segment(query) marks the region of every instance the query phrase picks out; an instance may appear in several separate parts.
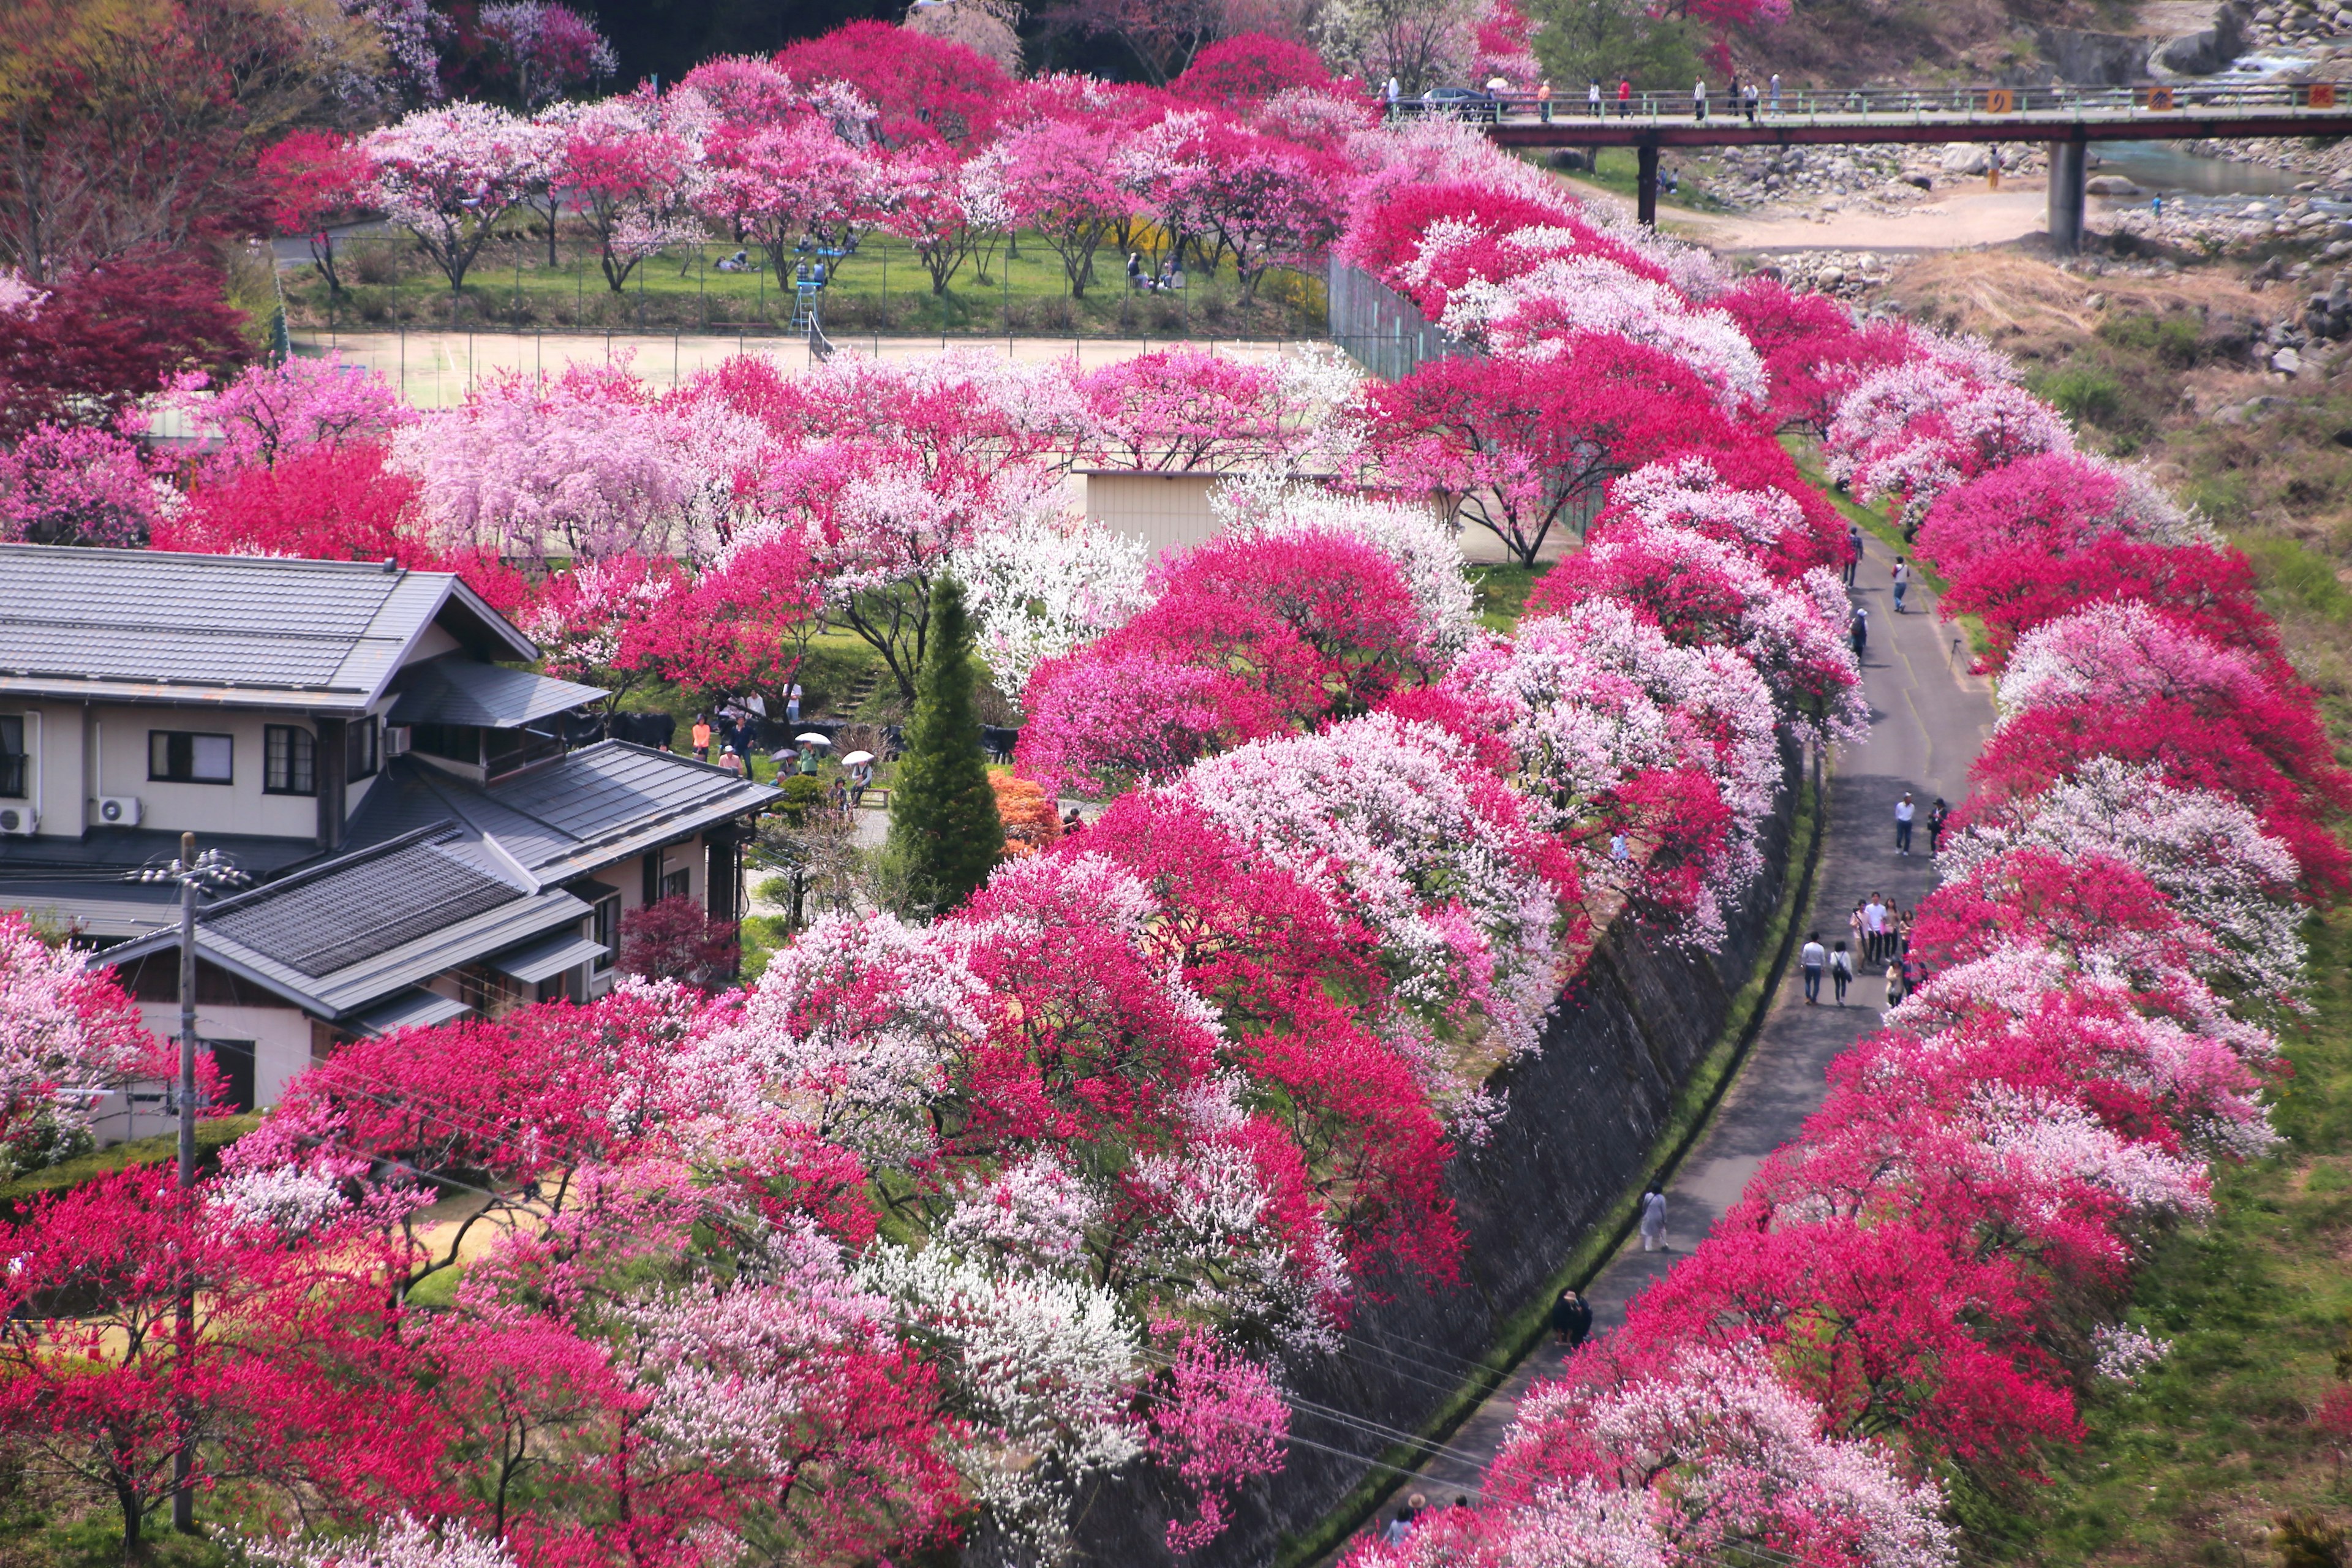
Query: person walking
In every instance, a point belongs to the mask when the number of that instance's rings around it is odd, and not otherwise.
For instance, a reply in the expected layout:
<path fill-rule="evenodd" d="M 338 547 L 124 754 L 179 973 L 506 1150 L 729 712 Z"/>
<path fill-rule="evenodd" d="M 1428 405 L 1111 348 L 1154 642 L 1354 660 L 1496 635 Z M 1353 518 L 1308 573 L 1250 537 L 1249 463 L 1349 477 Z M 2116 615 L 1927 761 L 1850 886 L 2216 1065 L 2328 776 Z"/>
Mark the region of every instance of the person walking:
<path fill-rule="evenodd" d="M 1755 83 L 1751 80 L 1744 86 L 1742 105 L 1747 121 L 1752 126 L 1757 122 L 1759 101 L 1759 90 Z"/>
<path fill-rule="evenodd" d="M 1774 72 L 1769 79 L 1769 112 L 1776 117 L 1780 115 L 1781 105 L 1781 79 L 1778 72 Z"/>
<path fill-rule="evenodd" d="M 1867 947 L 1866 960 L 1874 968 L 1883 963 L 1885 958 L 1885 908 L 1879 894 L 1874 892 L 1864 907 L 1864 930 Z"/>
<path fill-rule="evenodd" d="M 1910 857 L 1914 818 L 1916 808 L 1913 795 L 1907 790 L 1895 805 L 1895 838 L 1898 853 L 1905 858 Z"/>
<path fill-rule="evenodd" d="M 1664 1239 L 1666 1218 L 1666 1201 L 1662 1191 L 1654 1185 L 1647 1190 L 1642 1202 L 1640 1229 L 1644 1252 L 1670 1250 Z"/>
<path fill-rule="evenodd" d="M 1693 94 L 1693 112 L 1695 121 L 1703 121 L 1707 118 L 1708 100 L 1706 85 L 1703 78 L 1696 80 Z"/>
<path fill-rule="evenodd" d="M 1899 1005 L 1906 995 L 1904 966 L 1897 963 L 1890 962 L 1885 965 L 1885 977 L 1886 984 L 1885 1005 L 1890 1008 Z"/>
<path fill-rule="evenodd" d="M 1939 796 L 1934 800 L 1927 819 L 1927 826 L 1929 836 L 1931 858 L 1940 854 L 1940 838 L 1949 816 L 1949 810 L 1944 798 Z"/>
<path fill-rule="evenodd" d="M 1820 933 L 1816 931 L 1810 934 L 1801 952 L 1806 1005 L 1817 1005 L 1821 988 L 1823 972 L 1827 963 L 1827 952 L 1822 942 Z"/>
<path fill-rule="evenodd" d="M 1849 929 L 1853 950 L 1858 952 L 1864 951 L 1866 926 L 1864 915 L 1864 903 L 1859 900 L 1849 915 Z"/>
<path fill-rule="evenodd" d="M 1914 910 L 1898 910 L 1895 913 L 1895 941 L 1898 954 L 1907 960 L 1910 951 L 1916 913 Z"/>
<path fill-rule="evenodd" d="M 1392 121 L 1398 117 L 1401 94 L 1401 84 L 1398 78 L 1393 75 L 1386 81 L 1385 92 L 1387 118 Z"/>
<path fill-rule="evenodd" d="M 1868 638 L 1867 614 L 1865 607 L 1858 605 L 1854 607 L 1850 626 L 1850 641 L 1853 651 L 1858 662 L 1864 658 Z"/>
<path fill-rule="evenodd" d="M 1892 582 L 1895 614 L 1905 614 L 1906 597 L 1910 578 L 1907 561 L 1898 556 L 1893 568 Z"/>
<path fill-rule="evenodd" d="M 1836 1005 L 1844 1007 L 1847 990 L 1853 977 L 1851 954 L 1845 942 L 1837 942 L 1831 955 L 1829 966 Z"/>
<path fill-rule="evenodd" d="M 1617 90 L 1618 114 L 1621 119 L 1628 117 L 1631 111 L 1633 91 L 1629 77 L 1622 77 Z"/>
<path fill-rule="evenodd" d="M 1863 536 L 1857 524 L 1850 523 L 1847 537 L 1848 557 L 1843 569 L 1844 584 L 1850 587 L 1856 585 L 1858 566 L 1863 557 Z"/>
<path fill-rule="evenodd" d="M 787 689 L 786 721 L 788 724 L 796 725 L 801 721 L 802 706 L 804 694 L 803 686 L 795 679 Z"/>
<path fill-rule="evenodd" d="M 1594 1314 L 1591 1306 L 1576 1290 L 1570 1289 L 1561 1292 L 1550 1313 L 1550 1324 L 1558 1342 L 1564 1344 L 1572 1352 L 1585 1342 L 1593 1324 Z"/>

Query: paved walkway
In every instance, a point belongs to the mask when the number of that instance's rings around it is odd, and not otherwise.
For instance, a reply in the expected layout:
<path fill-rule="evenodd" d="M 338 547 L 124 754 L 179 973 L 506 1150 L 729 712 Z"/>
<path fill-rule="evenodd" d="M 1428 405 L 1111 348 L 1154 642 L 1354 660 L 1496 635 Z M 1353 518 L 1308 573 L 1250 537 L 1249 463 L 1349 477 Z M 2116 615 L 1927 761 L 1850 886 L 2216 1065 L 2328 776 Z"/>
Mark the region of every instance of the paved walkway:
<path fill-rule="evenodd" d="M 1957 805 L 1993 717 L 1987 682 L 1957 673 L 1966 656 L 1952 653 L 1953 631 L 1933 616 L 1933 597 L 1914 583 L 1908 615 L 1894 616 L 1889 582 L 1893 554 L 1874 538 L 1868 542 L 1855 597 L 1868 609 L 1872 631 L 1864 673 L 1874 721 L 1867 742 L 1838 754 L 1829 789 L 1829 815 L 1806 931 L 1821 930 L 1825 946 L 1844 936 L 1847 912 L 1874 891 L 1910 908 L 1933 886 L 1924 825 L 1907 860 L 1895 854 L 1892 808 L 1906 787 L 1917 796 L 1920 818 L 1938 794 Z M 1605 1266 L 1589 1291 L 1600 1334 L 1622 1324 L 1628 1304 L 1707 1232 L 1770 1152 L 1790 1140 L 1824 1096 L 1826 1065 L 1877 1024 L 1885 987 L 1882 978 L 1859 979 L 1843 1010 L 1829 1005 L 1806 1005 L 1801 974 L 1793 963 L 1743 1068 L 1705 1134 L 1668 1184 L 1668 1251 L 1645 1255 L 1635 1239 Z M 1516 1418 L 1518 1402 L 1533 1383 L 1558 1373 L 1562 1357 L 1548 1340 L 1457 1432 L 1445 1451 L 1392 1499 L 1421 1492 L 1435 1506 L 1477 1491 L 1482 1475 Z"/>

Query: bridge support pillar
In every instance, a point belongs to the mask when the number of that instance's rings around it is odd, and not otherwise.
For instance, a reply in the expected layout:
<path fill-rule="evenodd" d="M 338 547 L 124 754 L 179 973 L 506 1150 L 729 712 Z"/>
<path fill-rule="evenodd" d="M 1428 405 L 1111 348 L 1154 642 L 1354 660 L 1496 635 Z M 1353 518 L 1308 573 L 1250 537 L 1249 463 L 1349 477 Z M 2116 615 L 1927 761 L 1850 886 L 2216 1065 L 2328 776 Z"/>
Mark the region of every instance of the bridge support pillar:
<path fill-rule="evenodd" d="M 1637 219 L 1643 226 L 1655 228 L 1659 182 L 1659 145 L 1653 142 L 1643 142 L 1637 146 L 1638 171 L 1637 181 Z"/>
<path fill-rule="evenodd" d="M 2087 147 L 2083 141 L 2063 141 L 2049 144 L 2048 231 L 2053 254 L 2063 257 L 2075 254 L 2081 249 L 2086 198 Z"/>

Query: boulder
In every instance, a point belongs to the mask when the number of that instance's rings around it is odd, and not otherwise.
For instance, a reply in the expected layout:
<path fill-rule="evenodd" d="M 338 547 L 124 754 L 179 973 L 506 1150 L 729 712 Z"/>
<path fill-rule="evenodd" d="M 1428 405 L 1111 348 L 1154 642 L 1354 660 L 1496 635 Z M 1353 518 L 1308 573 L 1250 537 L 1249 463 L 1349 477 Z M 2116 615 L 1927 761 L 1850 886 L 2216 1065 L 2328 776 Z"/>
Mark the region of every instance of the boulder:
<path fill-rule="evenodd" d="M 2126 176 L 2112 174 L 2093 176 L 2085 182 L 2085 189 L 2089 195 L 2106 196 L 2134 196 L 2143 194 L 2142 188 Z"/>
<path fill-rule="evenodd" d="M 2271 368 L 2284 374 L 2293 375 L 2298 373 L 2301 368 L 2301 355 L 2295 348 L 2290 346 L 2278 349 L 2271 355 L 2270 362 Z"/>
<path fill-rule="evenodd" d="M 1942 155 L 1941 165 L 1944 174 L 1957 175 L 1974 175 L 1986 174 L 1991 165 L 1990 149 L 1983 144 L 1966 142 L 1948 143 Z"/>

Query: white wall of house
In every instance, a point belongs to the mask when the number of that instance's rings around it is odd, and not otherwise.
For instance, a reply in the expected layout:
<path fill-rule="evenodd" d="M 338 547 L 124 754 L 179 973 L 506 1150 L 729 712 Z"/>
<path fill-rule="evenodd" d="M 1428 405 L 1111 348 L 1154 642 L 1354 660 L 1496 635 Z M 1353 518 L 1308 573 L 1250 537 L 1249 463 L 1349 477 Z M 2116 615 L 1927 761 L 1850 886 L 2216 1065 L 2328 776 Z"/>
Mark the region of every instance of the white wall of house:
<path fill-rule="evenodd" d="M 255 1102 L 257 1109 L 276 1104 L 289 1081 L 311 1065 L 311 1028 L 309 1016 L 292 1007 L 199 1004 L 196 1029 L 200 1039 L 252 1041 L 255 1059 Z M 108 1095 L 98 1108 L 94 1131 L 101 1143 L 162 1135 L 176 1130 L 176 1121 L 165 1083 L 141 1083 Z M 162 1039 L 177 1039 L 180 1012 L 174 1003 L 141 1003 L 142 1022 Z"/>

